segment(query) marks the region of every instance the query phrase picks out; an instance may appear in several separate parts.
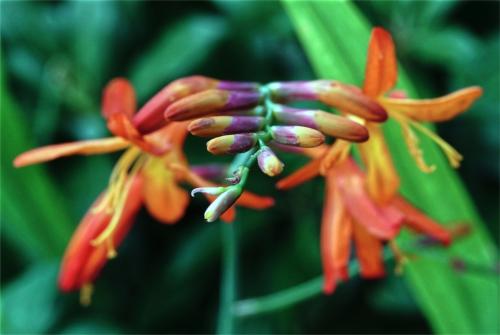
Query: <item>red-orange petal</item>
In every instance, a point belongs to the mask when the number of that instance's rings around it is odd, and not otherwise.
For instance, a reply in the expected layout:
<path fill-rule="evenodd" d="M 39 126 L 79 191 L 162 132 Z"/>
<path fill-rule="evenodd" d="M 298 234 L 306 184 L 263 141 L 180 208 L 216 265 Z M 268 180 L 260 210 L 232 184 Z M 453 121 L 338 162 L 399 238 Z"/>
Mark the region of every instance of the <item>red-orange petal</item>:
<path fill-rule="evenodd" d="M 366 192 L 363 175 L 352 160 L 346 160 L 346 161 L 332 168 L 336 176 L 337 185 L 341 193 L 347 209 L 349 213 L 358 223 L 363 225 L 370 233 L 382 239 L 389 240 L 396 236 L 399 231 L 403 217 L 399 212 L 389 206 L 382 206 L 375 203 Z"/>
<path fill-rule="evenodd" d="M 89 283 L 93 282 L 108 260 L 108 246 L 104 243 L 94 247 L 91 243 L 106 227 L 111 220 L 112 214 L 105 211 L 95 212 L 95 208 L 102 202 L 104 192 L 94 203 L 83 218 L 72 237 L 67 247 L 61 266 L 58 283 L 60 289 L 65 292 L 76 290 Z M 142 203 L 142 197 L 141 193 L 142 183 L 142 178 L 138 175 L 133 182 L 117 227 L 112 236 L 113 243 L 114 247 L 119 246 L 130 229 L 134 218 Z"/>
<path fill-rule="evenodd" d="M 464 112 L 481 96 L 483 91 L 481 87 L 475 86 L 462 89 L 441 97 L 430 99 L 410 99 L 390 98 L 382 97 L 379 101 L 387 110 L 399 112 L 415 120 L 419 121 L 440 122 L 449 120 Z"/>
<path fill-rule="evenodd" d="M 338 189 L 335 184 L 335 176 L 333 171 L 329 171 L 326 177 L 326 186 L 321 229 L 321 252 L 324 276 L 324 284 L 323 289 L 326 294 L 330 294 L 334 292 L 338 280 L 347 280 L 348 276 L 348 267 L 352 230 L 352 223 L 345 210 L 343 202 Z"/>
<path fill-rule="evenodd" d="M 392 200 L 392 204 L 400 210 L 405 216 L 404 224 L 417 232 L 427 235 L 436 240 L 446 245 L 450 244 L 452 240 L 452 233 L 427 216 L 419 210 L 404 200 L 401 196 L 397 196 Z"/>
<path fill-rule="evenodd" d="M 119 137 L 113 137 L 101 139 L 73 142 L 51 145 L 33 149 L 25 152 L 16 157 L 13 163 L 15 167 L 20 167 L 50 161 L 61 157 L 73 155 L 87 155 L 108 153 L 123 149 L 130 145 L 128 141 Z"/>
<path fill-rule="evenodd" d="M 379 278 L 384 276 L 385 274 L 383 259 L 382 255 L 383 247 L 383 242 L 368 232 L 368 231 L 364 226 L 356 222 L 353 225 L 353 231 L 356 253 L 360 266 L 361 276 L 365 278 Z"/>
<path fill-rule="evenodd" d="M 174 172 L 165 166 L 165 161 L 160 158 L 155 158 L 151 157 L 146 163 L 143 168 L 144 184 L 143 192 L 145 205 L 151 215 L 161 222 L 169 224 L 175 223 L 182 218 L 189 203 L 189 195 L 185 190 L 178 186 Z"/>
<path fill-rule="evenodd" d="M 135 93 L 133 87 L 129 81 L 123 78 L 115 78 L 108 83 L 104 89 L 102 100 L 102 114 L 107 119 L 114 115 L 122 114 L 130 118 L 132 117 L 136 109 L 136 102 Z"/>
<path fill-rule="evenodd" d="M 266 209 L 274 205 L 275 201 L 272 197 L 265 196 L 261 196 L 248 191 L 244 191 L 241 195 L 236 202 L 236 205 L 248 208 L 260 210 L 262 209 Z"/>
<path fill-rule="evenodd" d="M 316 177 L 319 173 L 320 166 L 323 158 L 321 157 L 313 160 L 308 163 L 298 170 L 286 177 L 277 182 L 276 186 L 278 189 L 285 190 L 292 188 L 301 184 Z"/>
<path fill-rule="evenodd" d="M 369 96 L 375 98 L 383 94 L 392 88 L 395 84 L 397 80 L 397 62 L 393 40 L 389 32 L 380 27 L 376 27 L 372 31 L 369 44 L 365 74 L 365 79 L 363 88 L 363 92 Z"/>

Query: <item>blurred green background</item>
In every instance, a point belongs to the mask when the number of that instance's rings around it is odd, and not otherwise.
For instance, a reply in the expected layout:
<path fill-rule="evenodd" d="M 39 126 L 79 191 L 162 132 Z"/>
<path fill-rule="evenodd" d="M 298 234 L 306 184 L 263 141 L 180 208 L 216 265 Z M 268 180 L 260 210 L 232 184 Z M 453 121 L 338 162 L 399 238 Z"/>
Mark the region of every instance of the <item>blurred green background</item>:
<path fill-rule="evenodd" d="M 212 333 L 217 327 L 221 273 L 221 234 L 219 224 L 203 224 L 202 215 L 206 202 L 194 199 L 183 221 L 169 227 L 156 222 L 143 210 L 115 260 L 108 264 L 97 281 L 93 304 L 86 309 L 78 304 L 78 294 L 60 295 L 56 288 L 57 266 L 70 235 L 83 214 L 104 186 L 117 156 L 72 157 L 47 164 L 17 170 L 11 167 L 12 159 L 22 151 L 40 145 L 108 136 L 100 111 L 101 90 L 109 79 L 120 75 L 132 80 L 141 104 L 171 80 L 195 73 L 224 79 L 265 82 L 316 78 L 319 64 L 306 46 L 322 40 L 298 38 L 299 19 L 309 20 L 299 6 L 313 6 L 317 3 L 250 1 L 163 2 L 67 1 L 50 2 L 2 1 L 1 5 L 1 158 L 1 235 L 2 333 Z M 468 113 L 438 127 L 439 133 L 466 156 L 459 173 L 494 243 L 492 253 L 498 255 L 499 151 L 500 61 L 499 2 L 412 1 L 404 2 L 355 2 L 348 11 L 391 31 L 396 42 L 398 58 L 420 96 L 438 96 L 464 86 L 481 85 L 486 92 Z M 252 173 L 249 189 L 276 197 L 277 206 L 264 212 L 238 210 L 237 228 L 239 253 L 237 291 L 238 299 L 264 295 L 287 288 L 320 275 L 319 238 L 323 184 L 319 179 L 286 193 L 276 191 L 272 180 L 259 173 Z M 431 318 L 412 282 L 392 275 L 388 264 L 388 279 L 367 282 L 354 277 L 332 296 L 320 296 L 275 312 L 235 320 L 234 333 L 427 333 L 441 330 Z M 365 57 L 367 35 L 361 38 L 345 23 L 352 19 L 335 12 L 340 3 L 323 1 L 325 27 L 332 24 L 347 43 L 358 45 L 360 59 Z M 205 154 L 203 141 L 189 137 L 186 149 L 191 163 L 224 161 Z M 499 280 L 492 263 L 490 268 L 470 266 L 456 276 L 471 276 Z M 305 162 L 300 156 L 284 155 L 287 174 Z M 445 189 L 435 190 L 435 201 L 454 196 Z M 486 303 L 474 313 L 486 313 L 495 303 Z M 465 305 L 470 298 L 464 293 L 460 298 Z M 490 325 L 481 331 L 495 333 Z M 449 267 L 448 262 L 440 260 L 440 267 Z"/>

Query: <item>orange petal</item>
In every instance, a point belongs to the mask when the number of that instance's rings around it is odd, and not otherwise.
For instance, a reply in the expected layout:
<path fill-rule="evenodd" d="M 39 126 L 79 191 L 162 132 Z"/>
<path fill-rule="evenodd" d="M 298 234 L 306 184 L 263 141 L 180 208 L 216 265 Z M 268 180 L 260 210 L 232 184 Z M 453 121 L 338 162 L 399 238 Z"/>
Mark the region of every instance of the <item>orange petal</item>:
<path fill-rule="evenodd" d="M 396 210 L 388 206 L 382 206 L 378 205 L 370 198 L 365 189 L 365 185 L 362 173 L 352 160 L 348 160 L 341 164 L 335 166 L 332 170 L 336 177 L 337 185 L 350 215 L 360 224 L 364 225 L 370 233 L 382 239 L 390 239 L 397 235 L 403 219 L 403 216 Z"/>
<path fill-rule="evenodd" d="M 129 81 L 123 78 L 116 78 L 109 82 L 104 89 L 102 100 L 102 114 L 107 119 L 114 115 L 122 114 L 130 118 L 132 117 L 136 109 L 136 102 L 134 89 Z"/>
<path fill-rule="evenodd" d="M 388 110 L 403 113 L 413 119 L 419 121 L 439 122 L 448 120 L 467 110 L 482 94 L 482 89 L 477 86 L 462 89 L 441 97 L 430 99 L 416 99 L 380 98 L 380 103 Z"/>
<path fill-rule="evenodd" d="M 177 185 L 174 172 L 166 167 L 164 160 L 151 157 L 146 163 L 143 169 L 144 183 L 144 196 L 145 204 L 149 212 L 158 220 L 164 223 L 176 223 L 184 214 L 189 201 L 189 196 L 187 192 Z"/>
<path fill-rule="evenodd" d="M 116 135 L 126 139 L 143 150 L 157 156 L 164 154 L 171 146 L 169 142 L 158 140 L 158 138 L 153 135 L 145 137 L 142 136 L 133 125 L 130 119 L 124 114 L 116 114 L 109 117 L 107 124 L 109 130 Z"/>
<path fill-rule="evenodd" d="M 109 153 L 123 149 L 130 145 L 128 141 L 119 137 L 112 137 L 101 139 L 64 143 L 60 144 L 51 145 L 33 149 L 23 153 L 16 157 L 14 161 L 14 166 L 19 167 L 53 160 L 61 157 L 73 155 L 85 155 Z"/>
<path fill-rule="evenodd" d="M 395 84 L 397 80 L 397 62 L 394 44 L 390 33 L 379 27 L 377 27 L 372 30 L 368 51 L 367 62 L 365 72 L 365 79 L 363 89 L 364 93 L 373 98 L 380 96 L 392 88 Z"/>
<path fill-rule="evenodd" d="M 274 205 L 274 200 L 272 197 L 262 196 L 252 193 L 253 192 L 244 191 L 241 195 L 236 202 L 236 205 L 241 206 L 248 208 L 255 209 L 266 209 Z"/>
<path fill-rule="evenodd" d="M 399 177 L 396 171 L 388 148 L 381 130 L 378 125 L 372 124 L 367 124 L 371 138 L 365 143 L 359 145 L 362 158 L 367 170 L 367 188 L 372 198 L 381 203 L 387 203 L 395 194 L 399 187 Z"/>
<path fill-rule="evenodd" d="M 106 227 L 109 223 L 113 213 L 105 211 L 94 211 L 100 205 L 105 193 L 103 193 L 93 204 L 79 224 L 68 245 L 62 262 L 59 277 L 59 288 L 65 292 L 79 289 L 84 285 L 93 282 L 102 268 L 106 263 L 108 259 L 108 246 L 104 243 L 98 246 L 94 247 L 91 243 Z M 134 218 L 142 203 L 141 191 L 142 185 L 142 179 L 137 176 L 132 185 L 117 227 L 112 236 L 114 246 L 118 246 L 122 241 L 131 227 Z"/>
<path fill-rule="evenodd" d="M 280 180 L 276 185 L 277 188 L 283 190 L 289 189 L 301 184 L 315 177 L 319 174 L 319 169 L 323 158 L 321 157 L 311 161 L 301 168 L 290 175 Z"/>
<path fill-rule="evenodd" d="M 353 232 L 356 248 L 356 254 L 359 261 L 361 276 L 365 278 L 379 278 L 385 275 L 383 259 L 382 255 L 383 245 L 379 239 L 369 233 L 367 229 L 357 222 L 353 224 Z"/>
<path fill-rule="evenodd" d="M 321 233 L 321 250 L 324 278 L 324 293 L 329 294 L 334 292 L 338 279 L 345 280 L 348 278 L 348 265 L 350 253 L 350 243 L 352 232 L 352 224 L 346 212 L 338 189 L 336 188 L 334 171 L 330 171 L 326 177 L 326 192 L 322 218 Z"/>
<path fill-rule="evenodd" d="M 405 214 L 405 218 L 404 223 L 409 227 L 413 229 L 418 232 L 425 234 L 442 243 L 446 245 L 450 244 L 452 239 L 452 233 L 427 216 L 419 210 L 404 200 L 401 196 L 397 196 L 392 200 L 392 204 Z"/>

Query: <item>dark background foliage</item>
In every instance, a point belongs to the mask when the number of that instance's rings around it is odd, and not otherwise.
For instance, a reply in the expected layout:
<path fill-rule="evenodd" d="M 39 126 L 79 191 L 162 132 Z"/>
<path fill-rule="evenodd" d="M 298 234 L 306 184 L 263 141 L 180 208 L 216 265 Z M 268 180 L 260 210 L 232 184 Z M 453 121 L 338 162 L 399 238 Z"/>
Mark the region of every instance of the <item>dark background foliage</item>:
<path fill-rule="evenodd" d="M 313 79 L 314 75 L 281 3 L 262 1 L 228 2 L 81 2 L 77 1 L 43 2 L 1 2 L 2 84 L 2 217 L 2 332 L 114 333 L 123 332 L 214 332 L 219 298 L 221 236 L 218 224 L 203 224 L 202 215 L 206 203 L 198 198 L 192 202 L 185 218 L 173 227 L 155 222 L 144 210 L 116 258 L 105 268 L 97 282 L 93 305 L 87 309 L 79 306 L 77 294 L 61 296 L 56 289 L 57 265 L 71 232 L 94 199 L 104 187 L 116 156 L 73 157 L 40 166 L 16 170 L 10 166 L 15 155 L 34 146 L 108 136 L 100 113 L 100 93 L 107 81 L 116 76 L 124 76 L 133 81 L 141 104 L 172 79 L 196 73 L 225 79 L 266 82 L 278 80 Z M 464 86 L 484 83 L 485 94 L 472 110 L 455 120 L 439 126 L 439 132 L 466 157 L 460 173 L 480 213 L 498 244 L 499 124 L 499 2 L 359 2 L 355 3 L 374 25 L 382 25 L 393 33 L 400 60 L 416 83 L 422 96 L 436 96 Z M 319 243 L 319 224 L 322 207 L 322 186 L 320 182 L 311 182 L 291 192 L 277 192 L 270 179 L 259 173 L 253 173 L 248 188 L 277 198 L 276 208 L 263 212 L 238 210 L 239 257 L 238 292 L 240 297 L 259 296 L 291 286 L 320 274 Z M 238 320 L 237 330 L 244 333 L 353 332 L 418 333 L 431 331 L 404 281 L 391 275 L 383 281 L 369 282 L 355 278 L 344 285 L 331 297 L 322 296 L 276 313 Z M 203 141 L 189 138 L 186 148 L 191 164 L 222 160 L 205 154 Z M 301 165 L 305 159 L 285 154 L 287 173 Z"/>

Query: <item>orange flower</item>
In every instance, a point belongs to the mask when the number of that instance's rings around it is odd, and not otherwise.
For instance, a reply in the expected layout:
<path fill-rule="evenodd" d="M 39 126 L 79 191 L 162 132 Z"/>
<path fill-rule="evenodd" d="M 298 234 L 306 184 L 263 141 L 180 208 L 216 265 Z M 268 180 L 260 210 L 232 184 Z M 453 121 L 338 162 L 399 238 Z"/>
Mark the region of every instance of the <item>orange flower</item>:
<path fill-rule="evenodd" d="M 396 196 L 387 204 L 381 205 L 374 201 L 368 193 L 365 183 L 366 177 L 353 160 L 349 158 L 335 165 L 329 169 L 325 177 L 326 181 L 326 187 L 321 232 L 321 251 L 324 274 L 324 291 L 328 294 L 332 293 L 335 289 L 338 280 L 348 280 L 348 264 L 350 256 L 351 244 L 354 240 L 356 255 L 359 261 L 362 276 L 366 278 L 377 278 L 385 275 L 382 256 L 383 242 L 392 240 L 396 236 L 403 225 L 417 232 L 425 234 L 435 240 L 447 245 L 451 242 L 451 234 L 445 229 L 410 204 L 400 196 Z M 277 184 L 280 189 L 287 189 L 296 185 L 296 182 L 290 183 L 290 179 L 285 178 Z"/>
<path fill-rule="evenodd" d="M 398 122 L 402 128 L 404 138 L 410 153 L 414 157 L 419 168 L 425 172 L 431 172 L 436 168 L 426 164 L 423 158 L 423 154 L 418 145 L 418 139 L 414 129 L 429 137 L 444 151 L 453 167 L 458 167 L 462 156 L 446 142 L 419 122 L 439 122 L 448 120 L 467 110 L 482 94 L 482 89 L 476 86 L 463 89 L 439 98 L 418 100 L 407 99 L 405 95 L 397 93 L 386 95 L 395 86 L 397 79 L 397 63 L 393 41 L 391 35 L 382 28 L 374 28 L 371 35 L 368 52 L 363 89 L 364 94 L 373 99 L 385 109 L 389 116 Z M 377 202 L 384 203 L 390 201 L 399 188 L 399 179 L 383 134 L 379 124 L 367 121 L 358 117 L 350 116 L 369 129 L 370 139 L 363 143 L 358 144 L 360 149 L 362 158 L 367 170 L 367 187 L 370 194 Z M 347 157 L 352 143 L 338 139 L 321 162 L 316 162 L 304 168 L 304 175 L 326 174 L 329 168 L 342 159 Z"/>
<path fill-rule="evenodd" d="M 77 154 L 85 155 L 106 153 L 126 149 L 114 167 L 107 187 L 85 216 L 69 243 L 61 269 L 59 282 L 61 290 L 68 291 L 83 288 L 82 297 L 84 301 L 88 300 L 90 285 L 108 259 L 116 255 L 115 247 L 122 241 L 131 226 L 135 214 L 143 203 L 154 218 L 161 222 L 170 224 L 176 222 L 183 216 L 189 202 L 189 193 L 178 185 L 184 181 L 195 187 L 209 187 L 215 185 L 191 172 L 183 151 L 183 146 L 187 133 L 187 122 L 182 122 L 169 124 L 150 134 L 142 136 L 131 122 L 135 109 L 135 97 L 133 87 L 124 79 L 115 79 L 108 84 L 104 91 L 102 108 L 109 130 L 117 137 L 52 145 L 31 150 L 20 155 L 14 160 L 14 165 L 19 167 L 51 160 L 65 156 Z M 243 194 L 236 204 L 257 209 L 267 208 L 273 204 L 273 198 L 256 196 L 247 192 Z M 232 221 L 235 214 L 234 209 L 230 209 L 221 218 L 226 221 Z"/>

